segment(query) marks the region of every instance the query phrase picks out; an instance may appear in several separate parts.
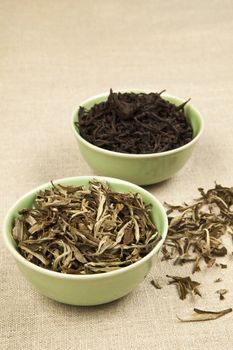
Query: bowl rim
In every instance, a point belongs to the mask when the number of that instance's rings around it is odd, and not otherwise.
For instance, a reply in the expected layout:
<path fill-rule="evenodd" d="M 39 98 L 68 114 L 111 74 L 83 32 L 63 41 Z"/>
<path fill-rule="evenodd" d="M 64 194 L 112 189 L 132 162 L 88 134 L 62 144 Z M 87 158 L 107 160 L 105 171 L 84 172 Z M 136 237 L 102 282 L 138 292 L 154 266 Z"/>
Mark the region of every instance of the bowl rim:
<path fill-rule="evenodd" d="M 187 107 L 191 108 L 196 114 L 200 125 L 200 129 L 195 137 L 189 142 L 182 146 L 172 150 L 162 152 L 141 154 L 129 153 L 124 153 L 107 150 L 103 148 L 94 145 L 89 142 L 82 137 L 77 130 L 75 123 L 77 120 L 78 112 L 80 107 L 96 99 L 109 96 L 109 92 L 104 92 L 99 94 L 92 96 L 82 101 L 78 109 L 76 109 L 72 116 L 71 126 L 75 135 L 82 144 L 94 151 L 107 155 L 114 157 L 129 159 L 152 158 L 157 158 L 168 155 L 171 155 L 182 151 L 196 143 L 198 141 L 204 130 L 204 120 L 199 110 L 190 103 L 187 103 Z M 121 89 L 119 90 L 114 90 L 114 92 L 118 92 L 125 93 L 123 92 L 144 93 L 148 93 L 152 91 L 141 89 Z M 162 93 L 162 97 L 169 98 L 173 99 L 180 103 L 184 103 L 186 101 L 181 98 L 167 93 Z"/>
<path fill-rule="evenodd" d="M 29 191 L 20 197 L 18 199 L 9 209 L 4 219 L 3 226 L 3 237 L 5 245 L 13 256 L 17 262 L 32 270 L 51 277 L 68 280 L 89 280 L 113 277 L 134 269 L 143 264 L 158 252 L 166 238 L 168 229 L 168 222 L 167 215 L 163 206 L 157 198 L 148 191 L 139 186 L 127 181 L 111 177 L 103 176 L 85 175 L 87 176 L 80 176 L 61 178 L 53 181 L 54 184 L 65 183 L 71 183 L 76 180 L 85 181 L 96 179 L 100 181 L 109 181 L 109 185 L 114 184 L 121 184 L 129 186 L 129 190 L 134 192 L 139 191 L 139 193 L 143 194 L 148 198 L 150 202 L 154 202 L 156 206 L 159 210 L 162 217 L 164 228 L 161 233 L 161 239 L 151 251 L 145 256 L 136 262 L 120 269 L 102 273 L 90 274 L 84 275 L 66 274 L 46 269 L 28 261 L 17 251 L 10 240 L 10 233 L 8 229 L 13 216 L 18 205 L 26 198 L 36 194 L 39 191 L 51 186 L 51 182 L 45 183 Z"/>

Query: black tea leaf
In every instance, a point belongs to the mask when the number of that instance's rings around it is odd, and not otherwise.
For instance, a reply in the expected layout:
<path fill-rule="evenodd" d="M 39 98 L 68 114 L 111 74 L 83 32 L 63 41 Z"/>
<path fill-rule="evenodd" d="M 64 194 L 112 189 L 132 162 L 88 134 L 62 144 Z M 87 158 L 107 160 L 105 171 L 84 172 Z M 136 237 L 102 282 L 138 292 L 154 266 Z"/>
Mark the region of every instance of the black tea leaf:
<path fill-rule="evenodd" d="M 175 149 L 184 145 L 192 140 L 193 134 L 192 127 L 187 121 L 184 109 L 189 100 L 178 106 L 169 102 L 161 97 L 161 93 L 135 93 L 131 92 L 123 93 L 114 93 L 111 89 L 107 101 L 96 104 L 88 110 L 80 107 L 78 114 L 79 120 L 76 124 L 77 129 L 82 137 L 89 142 L 94 145 L 107 150 L 124 153 L 137 154 L 157 153 Z"/>

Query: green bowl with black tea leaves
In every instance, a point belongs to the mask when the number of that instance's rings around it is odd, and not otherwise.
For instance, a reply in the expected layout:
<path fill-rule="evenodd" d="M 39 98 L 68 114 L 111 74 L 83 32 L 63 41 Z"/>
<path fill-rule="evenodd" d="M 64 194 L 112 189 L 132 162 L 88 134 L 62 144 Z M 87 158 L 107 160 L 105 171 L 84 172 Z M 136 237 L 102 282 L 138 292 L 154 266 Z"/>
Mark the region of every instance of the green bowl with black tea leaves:
<path fill-rule="evenodd" d="M 192 154 L 193 150 L 203 131 L 204 125 L 202 115 L 188 101 L 163 93 L 145 93 L 135 90 L 116 92 L 111 91 L 86 99 L 74 114 L 72 120 L 72 127 L 82 155 L 96 174 L 124 179 L 139 185 L 147 185 L 157 183 L 172 177 L 184 166 Z"/>
<path fill-rule="evenodd" d="M 156 198 L 147 191 L 136 185 L 123 180 L 106 177 L 81 176 L 81 177 L 66 178 L 42 185 L 21 197 L 11 208 L 5 218 L 3 232 L 5 243 L 25 278 L 42 294 L 59 302 L 76 305 L 94 305 L 106 303 L 120 298 L 133 290 L 146 276 L 155 263 L 157 254 L 163 243 L 167 234 L 168 225 L 167 218 L 164 208 Z"/>

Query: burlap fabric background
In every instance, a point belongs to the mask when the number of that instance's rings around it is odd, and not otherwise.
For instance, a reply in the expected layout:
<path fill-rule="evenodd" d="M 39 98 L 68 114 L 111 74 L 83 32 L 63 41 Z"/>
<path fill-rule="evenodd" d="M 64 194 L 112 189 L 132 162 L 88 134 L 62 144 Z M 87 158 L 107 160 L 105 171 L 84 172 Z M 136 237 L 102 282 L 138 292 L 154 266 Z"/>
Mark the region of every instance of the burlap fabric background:
<path fill-rule="evenodd" d="M 79 152 L 70 125 L 71 115 L 83 99 L 111 88 L 144 88 L 156 91 L 164 89 L 169 93 L 185 98 L 192 97 L 192 102 L 203 114 L 206 126 L 204 134 L 191 159 L 184 169 L 172 179 L 161 184 L 147 188 L 162 201 L 178 203 L 198 196 L 197 187 L 202 186 L 208 188 L 214 185 L 214 181 L 228 186 L 233 185 L 232 171 L 233 121 L 233 1 L 148 1 L 128 0 L 112 1 L 38 0 L 32 1 L 0 0 L 0 82 L 1 86 L 0 143 L 1 178 L 0 185 L 1 202 L 0 211 L 1 224 L 8 208 L 16 199 L 27 191 L 49 180 L 68 176 L 93 174 Z M 77 307 L 62 305 L 38 294 L 22 277 L 0 239 L 0 350 L 25 349 L 64 350 L 83 349 L 159 349 L 163 350 L 232 349 L 233 327 L 232 314 L 211 322 L 181 324 L 175 316 L 190 313 L 194 307 L 218 310 L 233 306 L 233 261 L 229 261 L 227 270 L 216 268 L 195 275 L 195 279 L 203 283 L 202 291 L 203 297 L 188 298 L 184 301 L 179 300 L 174 286 L 166 286 L 161 290 L 154 289 L 150 284 L 150 277 L 129 295 L 120 300 L 107 305 L 95 307 Z M 150 275 L 164 277 L 166 273 L 182 275 L 190 274 L 190 266 L 178 267 L 160 261 Z M 229 289 L 225 300 L 220 302 L 215 292 L 219 287 Z M 223 277 L 223 282 L 217 286 L 213 282 L 216 277 Z"/>

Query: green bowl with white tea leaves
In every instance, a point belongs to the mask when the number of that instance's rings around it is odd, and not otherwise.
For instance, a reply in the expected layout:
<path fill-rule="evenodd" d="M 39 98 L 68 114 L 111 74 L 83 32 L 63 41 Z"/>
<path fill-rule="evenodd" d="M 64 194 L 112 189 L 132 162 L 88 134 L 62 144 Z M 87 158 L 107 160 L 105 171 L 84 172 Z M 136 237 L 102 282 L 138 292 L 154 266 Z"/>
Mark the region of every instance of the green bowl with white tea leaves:
<path fill-rule="evenodd" d="M 190 157 L 203 131 L 204 125 L 202 116 L 189 102 L 163 92 L 159 93 L 148 93 L 137 90 L 129 90 L 117 92 L 108 92 L 94 96 L 82 102 L 74 114 L 72 120 L 72 128 L 81 153 L 86 161 L 96 174 L 118 178 L 140 185 L 148 185 L 163 181 L 171 177 L 181 170 Z"/>
<path fill-rule="evenodd" d="M 81 176 L 61 179 L 41 186 L 22 196 L 10 209 L 5 218 L 3 231 L 5 243 L 25 278 L 42 294 L 50 298 L 63 303 L 77 305 L 96 305 L 105 303 L 118 299 L 132 291 L 146 276 L 155 263 L 157 254 L 166 237 L 168 226 L 167 218 L 164 208 L 152 194 L 136 185 L 122 180 L 106 177 Z"/>

